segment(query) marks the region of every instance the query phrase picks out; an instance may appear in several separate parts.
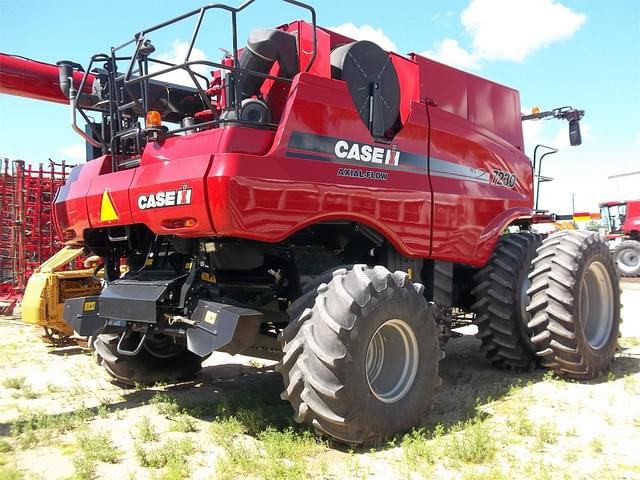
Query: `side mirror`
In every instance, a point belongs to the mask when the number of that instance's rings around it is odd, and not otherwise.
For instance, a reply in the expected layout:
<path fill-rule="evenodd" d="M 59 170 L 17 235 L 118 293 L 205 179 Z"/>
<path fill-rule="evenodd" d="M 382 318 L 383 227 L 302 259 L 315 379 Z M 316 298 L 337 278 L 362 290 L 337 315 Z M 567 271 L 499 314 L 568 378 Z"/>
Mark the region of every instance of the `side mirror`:
<path fill-rule="evenodd" d="M 576 146 L 581 145 L 582 141 L 579 120 L 577 119 L 570 119 L 569 122 L 569 130 L 570 146 Z"/>

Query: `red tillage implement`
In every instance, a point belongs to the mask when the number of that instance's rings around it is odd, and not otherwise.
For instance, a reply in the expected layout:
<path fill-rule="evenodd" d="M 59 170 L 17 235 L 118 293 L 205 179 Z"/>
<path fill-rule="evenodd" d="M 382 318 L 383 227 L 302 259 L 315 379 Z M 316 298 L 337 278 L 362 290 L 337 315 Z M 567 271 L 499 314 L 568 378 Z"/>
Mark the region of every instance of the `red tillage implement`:
<path fill-rule="evenodd" d="M 10 313 L 15 305 L 22 297 L 27 281 L 33 270 L 61 248 L 61 243 L 57 240 L 53 223 L 52 206 L 54 197 L 59 187 L 64 183 L 70 168 L 63 163 L 59 166 L 51 163 L 48 169 L 40 165 L 36 168 L 19 160 L 3 159 L 0 168 L 0 303 L 4 313 Z"/>

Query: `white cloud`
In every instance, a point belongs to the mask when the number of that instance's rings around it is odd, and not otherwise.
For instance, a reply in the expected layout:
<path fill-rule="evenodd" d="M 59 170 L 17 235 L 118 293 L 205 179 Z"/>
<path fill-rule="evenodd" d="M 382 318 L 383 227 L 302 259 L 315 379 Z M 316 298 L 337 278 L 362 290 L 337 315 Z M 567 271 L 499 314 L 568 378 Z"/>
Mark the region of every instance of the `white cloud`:
<path fill-rule="evenodd" d="M 384 33 L 382 29 L 377 29 L 369 25 L 365 25 L 357 26 L 352 23 L 345 23 L 339 26 L 329 27 L 328 29 L 335 32 L 357 40 L 368 40 L 378 44 L 381 48 L 385 50 L 397 52 L 396 44 L 387 36 Z"/>
<path fill-rule="evenodd" d="M 469 52 L 460 46 L 457 40 L 446 38 L 441 42 L 437 43 L 434 50 L 430 50 L 420 54 L 435 60 L 458 68 L 475 70 L 480 68 L 477 55 Z"/>
<path fill-rule="evenodd" d="M 185 56 L 188 50 L 189 42 L 183 41 L 177 39 L 173 41 L 171 51 L 159 54 L 158 59 L 175 64 L 184 62 Z M 189 74 L 184 70 L 177 70 L 163 75 L 156 78 L 164 81 L 181 85 L 194 86 L 193 82 Z M 207 57 L 203 51 L 194 47 L 189 58 L 190 61 L 200 61 L 207 60 Z M 201 65 L 192 67 L 192 70 L 208 77 L 208 67 Z M 154 72 L 168 67 L 158 64 L 151 64 L 150 69 Z M 196 77 L 203 86 L 204 86 L 204 79 Z"/>
<path fill-rule="evenodd" d="M 507 60 L 521 62 L 532 53 L 552 43 L 570 38 L 586 22 L 586 16 L 575 12 L 554 0 L 471 0 L 468 7 L 461 13 L 461 21 L 467 32 L 471 35 L 474 53 L 485 60 Z"/>
<path fill-rule="evenodd" d="M 467 35 L 471 39 L 471 49 L 464 49 L 456 39 L 447 38 L 435 44 L 434 48 L 423 53 L 427 56 L 443 63 L 466 69 L 479 69 L 483 62 L 496 60 L 522 62 L 525 58 L 550 44 L 570 38 L 586 21 L 586 15 L 573 11 L 555 0 L 471 0 L 466 9 L 462 12 L 460 19 Z"/>
<path fill-rule="evenodd" d="M 86 161 L 86 148 L 84 144 L 74 144 L 69 146 L 58 149 L 60 154 L 65 157 L 65 160 L 82 161 Z"/>

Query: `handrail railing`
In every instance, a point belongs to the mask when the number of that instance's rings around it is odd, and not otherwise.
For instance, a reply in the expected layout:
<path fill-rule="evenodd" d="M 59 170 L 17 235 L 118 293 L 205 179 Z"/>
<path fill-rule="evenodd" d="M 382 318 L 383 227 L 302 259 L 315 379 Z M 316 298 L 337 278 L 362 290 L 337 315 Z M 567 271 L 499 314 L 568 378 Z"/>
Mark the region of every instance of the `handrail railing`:
<path fill-rule="evenodd" d="M 111 48 L 109 54 L 101 53 L 93 55 L 77 89 L 71 88 L 77 92 L 83 92 L 90 74 L 95 74 L 94 67 L 98 62 L 104 62 L 104 70 L 100 71 L 107 83 L 107 100 L 99 106 L 88 107 L 76 98 L 71 101 L 72 117 L 72 128 L 94 146 L 102 146 L 104 154 L 109 150 L 112 154 L 115 168 L 117 164 L 116 158 L 119 153 L 117 143 L 121 136 L 120 131 L 130 132 L 132 119 L 126 112 L 131 110 L 123 107 L 130 106 L 145 115 L 149 108 L 149 81 L 175 71 L 184 71 L 190 78 L 203 107 L 215 113 L 215 108 L 207 92 L 209 79 L 204 75 L 194 70 L 195 66 L 204 66 L 230 72 L 229 79 L 229 95 L 227 108 L 235 112 L 235 120 L 240 118 L 239 106 L 238 77 L 243 75 L 254 76 L 279 82 L 291 83 L 292 79 L 245 69 L 239 67 L 237 19 L 238 14 L 257 1 L 249 0 L 236 7 L 220 3 L 210 4 L 188 12 L 138 32 L 132 39 L 116 47 Z M 206 14 L 212 10 L 222 10 L 230 13 L 232 27 L 233 65 L 225 65 L 221 63 L 204 60 L 190 60 Z M 195 16 L 196 20 L 183 61 L 175 63 L 151 57 L 153 50 L 147 36 L 151 33 Z M 317 53 L 316 22 L 315 10 L 311 6 L 296 0 L 281 0 L 284 2 L 309 11 L 311 17 L 313 48 L 305 71 L 309 71 L 316 59 Z M 83 107 L 101 111 L 108 120 L 108 131 L 99 132 L 83 110 Z M 91 127 L 91 136 L 77 126 L 76 115 L 77 110 Z M 188 127 L 183 127 L 167 132 L 172 133 L 203 127 L 202 123 Z M 122 50 L 135 44 L 133 55 L 118 55 Z M 123 74 L 118 74 L 117 62 L 129 62 Z M 165 67 L 150 72 L 149 63 L 159 64 Z M 78 97 L 84 94 L 78 93 Z"/>

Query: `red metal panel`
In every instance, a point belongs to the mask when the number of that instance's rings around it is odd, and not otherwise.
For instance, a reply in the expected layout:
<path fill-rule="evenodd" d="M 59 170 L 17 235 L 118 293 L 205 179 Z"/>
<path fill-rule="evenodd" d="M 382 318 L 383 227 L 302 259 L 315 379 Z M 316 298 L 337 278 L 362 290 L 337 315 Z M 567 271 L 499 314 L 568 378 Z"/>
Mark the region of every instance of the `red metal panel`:
<path fill-rule="evenodd" d="M 519 94 L 516 90 L 510 88 L 412 53 L 410 57 L 418 63 L 420 71 L 420 78 L 421 98 L 430 98 L 435 102 L 435 106 L 450 113 L 469 120 L 501 137 L 520 150 L 524 151 Z"/>
<path fill-rule="evenodd" d="M 371 137 L 354 108 L 345 84 L 302 73 L 293 89 L 294 93 L 284 117 L 286 122 L 277 133 L 273 149 L 264 157 L 220 153 L 215 155 L 208 181 L 208 189 L 212 196 L 211 213 L 218 234 L 274 242 L 284 239 L 295 231 L 317 222 L 327 220 L 350 219 L 367 224 L 380 231 L 405 255 L 427 256 L 429 252 L 430 198 L 426 169 L 422 174 L 406 171 L 389 171 L 388 181 L 378 183 L 337 176 L 338 165 L 330 161 L 296 158 L 288 156 L 288 143 L 292 132 L 301 130 L 323 136 L 344 138 L 365 144 L 372 144 Z M 410 121 L 396 139 L 407 150 L 426 158 L 427 146 L 426 113 L 423 105 L 415 103 Z M 366 163 L 360 169 L 374 171 Z"/>
<path fill-rule="evenodd" d="M 632 201 L 627 201 L 627 216 L 624 224 L 622 228 L 623 232 L 627 234 L 631 234 L 631 232 L 640 232 L 640 200 L 636 200 Z"/>
<path fill-rule="evenodd" d="M 300 71 L 305 72 L 308 65 L 311 60 L 313 49 L 313 28 L 310 23 L 303 21 L 295 21 L 284 27 L 284 30 L 298 35 L 298 54 L 300 65 Z M 312 66 L 308 73 L 312 73 L 329 79 L 331 75 L 330 66 L 330 41 L 329 34 L 321 29 L 316 29 L 316 57 Z"/>
<path fill-rule="evenodd" d="M 400 119 L 403 124 L 407 123 L 411 108 L 411 103 L 420 101 L 419 70 L 418 64 L 404 57 L 394 53 L 390 53 L 390 57 L 397 72 L 399 79 L 399 84 L 401 85 L 400 98 Z"/>
<path fill-rule="evenodd" d="M 438 108 L 463 118 L 467 118 L 467 89 L 466 74 L 454 68 L 426 58 L 412 52 L 409 56 L 419 65 L 420 87 L 420 99 L 428 98 L 433 101 Z"/>
<path fill-rule="evenodd" d="M 433 234 L 432 255 L 440 259 L 473 264 L 483 264 L 489 256 L 498 235 L 509 223 L 518 218 L 531 215 L 533 198 L 531 190 L 532 172 L 528 158 L 501 138 L 457 116 L 436 108 L 430 108 L 431 130 L 431 179 L 434 196 Z M 488 181 L 465 181 L 437 171 L 438 160 L 443 160 L 451 164 L 472 169 Z M 494 184 L 493 169 L 514 174 L 516 179 L 513 188 Z M 469 175 L 475 174 L 471 169 Z"/>
<path fill-rule="evenodd" d="M 183 236 L 235 236 L 269 242 L 280 241 L 308 225 L 321 221 L 343 219 L 366 223 L 385 235 L 402 254 L 480 265 L 486 261 L 501 230 L 513 220 L 531 214 L 531 165 L 497 121 L 499 112 L 482 118 L 481 106 L 502 108 L 511 116 L 510 105 L 517 100 L 512 90 L 474 78 L 470 88 L 466 74 L 418 57 L 418 65 L 394 56 L 406 89 L 402 94 L 404 126 L 391 142 L 375 142 L 354 107 L 345 83 L 305 72 L 295 76 L 278 131 L 231 126 L 167 138 L 160 144 L 150 143 L 144 151 L 139 168 L 111 174 L 101 164 L 83 170 L 64 199 L 68 209 L 78 199 L 82 189 L 74 184 L 93 178 L 86 205 L 85 220 L 79 212 L 71 222 L 80 231 L 90 218 L 94 227 L 106 224 L 99 221 L 100 204 L 106 188 L 120 217 L 114 224 L 144 223 L 157 233 L 174 233 Z M 191 190 L 190 203 L 148 208 L 148 196 L 185 188 Z M 426 104 L 414 101 L 419 96 L 434 98 L 438 105 L 429 108 L 432 121 L 429 165 L 429 128 Z M 386 164 L 374 161 L 372 156 L 360 158 L 357 150 L 363 146 L 387 156 Z M 196 226 L 176 229 L 167 227 L 167 223 L 185 217 L 197 219 Z M 353 158 L 339 152 L 339 148 L 356 148 Z M 499 185 L 500 175 L 513 179 L 513 185 Z M 474 121 L 469 120 L 469 108 L 474 109 Z M 389 160 L 399 151 L 398 163 Z"/>
<path fill-rule="evenodd" d="M 85 230 L 90 228 L 89 216 L 87 209 L 87 194 L 93 178 L 98 177 L 105 164 L 110 164 L 112 158 L 108 156 L 103 156 L 75 168 L 71 173 L 65 186 L 59 190 L 54 203 L 56 225 L 58 230 L 58 234 L 61 238 L 65 238 L 65 230 L 73 230 L 74 237 L 65 243 L 72 245 L 81 244 Z"/>
<path fill-rule="evenodd" d="M 519 93 L 517 91 L 473 75 L 466 74 L 467 80 L 468 102 L 468 119 L 473 122 L 493 132 L 503 138 L 521 151 L 524 150 Z"/>
<path fill-rule="evenodd" d="M 124 170 L 94 177 L 86 194 L 86 199 L 87 211 L 91 228 L 96 228 L 115 225 L 130 225 L 134 222 L 129 205 L 129 187 L 133 179 L 134 174 L 134 170 Z M 102 220 L 101 215 L 105 191 L 111 205 L 117 215 L 117 219 L 111 220 Z"/>

